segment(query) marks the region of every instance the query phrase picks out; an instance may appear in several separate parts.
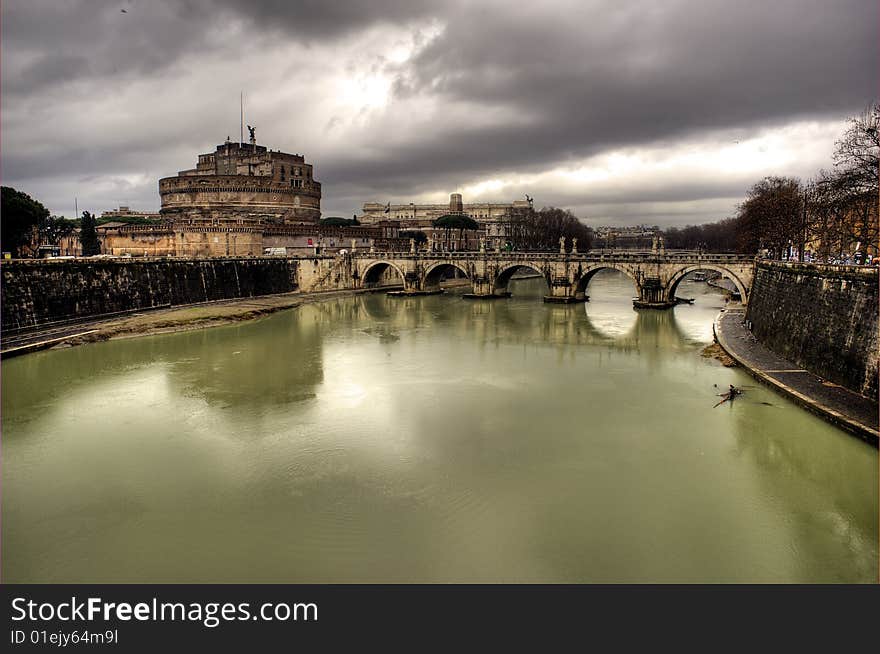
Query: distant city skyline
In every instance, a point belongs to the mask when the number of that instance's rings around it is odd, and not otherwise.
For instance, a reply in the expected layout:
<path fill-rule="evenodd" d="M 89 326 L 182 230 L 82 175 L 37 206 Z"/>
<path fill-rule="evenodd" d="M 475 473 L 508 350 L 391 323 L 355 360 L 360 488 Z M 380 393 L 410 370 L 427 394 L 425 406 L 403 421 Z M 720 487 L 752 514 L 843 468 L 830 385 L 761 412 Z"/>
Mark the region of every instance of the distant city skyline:
<path fill-rule="evenodd" d="M 73 217 L 75 205 L 98 214 L 125 204 L 138 212 L 159 210 L 158 180 L 190 167 L 194 156 L 240 134 L 239 93 L 244 92 L 245 122 L 256 127 L 257 142 L 275 150 L 304 153 L 323 184 L 323 215 L 351 216 L 367 202 L 442 203 L 455 191 L 471 202 L 508 202 L 531 195 L 536 204 L 569 208 L 591 226 L 680 225 L 720 220 L 731 214 L 752 184 L 768 174 L 808 177 L 832 165 L 831 154 L 849 119 L 876 100 L 878 6 L 872 0 L 749 2 L 546 2 L 534 6 L 497 2 L 417 2 L 386 0 L 350 6 L 307 1 L 286 3 L 225 0 L 9 1 L 2 5 L 2 183 L 33 195 L 55 214 Z"/>

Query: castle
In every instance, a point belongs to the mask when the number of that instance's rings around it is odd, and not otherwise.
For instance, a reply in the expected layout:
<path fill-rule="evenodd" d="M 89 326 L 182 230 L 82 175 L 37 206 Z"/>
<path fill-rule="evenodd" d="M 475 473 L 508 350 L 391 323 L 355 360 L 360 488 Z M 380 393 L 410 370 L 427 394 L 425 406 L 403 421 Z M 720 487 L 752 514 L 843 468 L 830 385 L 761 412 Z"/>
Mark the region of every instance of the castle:
<path fill-rule="evenodd" d="M 251 132 L 251 143 L 235 143 L 228 140 L 213 152 L 199 155 L 196 168 L 180 171 L 177 176 L 160 179 L 159 184 L 162 217 L 179 224 L 220 224 L 253 225 L 262 224 L 279 225 L 315 223 L 320 219 L 321 184 L 314 179 L 312 165 L 306 163 L 302 155 L 269 150 L 264 146 L 256 145 L 252 127 Z"/>
<path fill-rule="evenodd" d="M 235 143 L 228 139 L 212 152 L 199 155 L 196 167 L 159 180 L 160 214 L 137 214 L 147 221 L 119 222 L 135 216 L 127 207 L 107 214 L 115 221 L 98 227 L 103 253 L 120 256 L 184 256 L 188 257 L 251 256 L 267 254 L 320 254 L 350 247 L 399 247 L 396 228 L 389 226 L 332 226 L 320 224 L 321 184 L 314 179 L 312 166 L 300 155 L 271 150 L 256 144 L 252 127 L 250 143 Z M 78 254 L 74 245 L 70 254 Z"/>
<path fill-rule="evenodd" d="M 182 256 L 186 257 L 255 256 L 266 254 L 322 254 L 349 248 L 410 249 L 408 230 L 424 232 L 431 247 L 438 247 L 445 237 L 445 246 L 458 250 L 477 250 L 481 243 L 495 249 L 505 245 L 509 218 L 515 211 L 531 207 L 530 202 L 464 204 L 460 194 L 451 194 L 449 204 L 392 204 L 366 203 L 358 225 L 321 224 L 321 184 L 314 179 L 313 168 L 302 155 L 270 150 L 257 144 L 252 126 L 250 143 L 224 142 L 212 152 L 199 155 L 196 167 L 159 180 L 160 214 L 142 214 L 123 207 L 101 216 L 112 220 L 97 227 L 104 254 L 120 256 Z M 446 214 L 467 214 L 480 224 L 480 230 L 453 233 L 433 226 L 433 221 Z M 80 254 L 75 235 L 60 248 L 63 254 Z"/>

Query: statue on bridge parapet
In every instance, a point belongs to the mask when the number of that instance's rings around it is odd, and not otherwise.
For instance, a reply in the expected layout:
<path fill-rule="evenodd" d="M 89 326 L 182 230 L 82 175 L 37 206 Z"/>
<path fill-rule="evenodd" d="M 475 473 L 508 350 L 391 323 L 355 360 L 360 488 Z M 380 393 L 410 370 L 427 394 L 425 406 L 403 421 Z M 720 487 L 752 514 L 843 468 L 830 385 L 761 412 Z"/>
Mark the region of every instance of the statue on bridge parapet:
<path fill-rule="evenodd" d="M 577 241 L 578 241 L 577 237 L 573 237 L 572 240 L 572 248 L 571 252 L 572 254 L 576 254 L 578 253 L 577 248 Z"/>
<path fill-rule="evenodd" d="M 560 250 L 560 254 L 565 254 L 565 237 L 563 236 L 559 238 Z"/>
<path fill-rule="evenodd" d="M 409 239 L 410 245 L 410 253 L 415 254 L 416 252 L 416 246 L 414 237 Z"/>
<path fill-rule="evenodd" d="M 480 253 L 485 253 L 486 251 L 486 243 L 485 238 L 481 237 L 480 236 L 479 243 L 479 249 Z"/>

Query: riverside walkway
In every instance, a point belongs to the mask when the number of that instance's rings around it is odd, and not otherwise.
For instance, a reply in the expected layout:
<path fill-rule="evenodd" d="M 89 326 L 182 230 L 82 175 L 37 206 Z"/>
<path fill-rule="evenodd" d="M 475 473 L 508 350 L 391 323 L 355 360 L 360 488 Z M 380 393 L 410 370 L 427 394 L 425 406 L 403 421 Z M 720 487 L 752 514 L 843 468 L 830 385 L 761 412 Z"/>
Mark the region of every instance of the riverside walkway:
<path fill-rule="evenodd" d="M 849 432 L 874 445 L 878 446 L 878 403 L 836 384 L 831 383 L 778 355 L 759 343 L 743 323 L 745 308 L 731 307 L 721 313 L 714 323 L 714 332 L 719 345 L 735 360 L 761 381 L 781 391 L 803 406 Z"/>

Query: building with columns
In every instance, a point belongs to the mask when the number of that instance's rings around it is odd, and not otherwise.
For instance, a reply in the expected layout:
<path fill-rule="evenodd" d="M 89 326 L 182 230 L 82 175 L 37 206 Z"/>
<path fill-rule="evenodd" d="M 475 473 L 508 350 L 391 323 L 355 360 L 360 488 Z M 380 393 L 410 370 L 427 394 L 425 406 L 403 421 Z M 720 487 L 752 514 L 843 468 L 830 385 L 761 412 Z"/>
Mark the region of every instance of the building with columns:
<path fill-rule="evenodd" d="M 448 204 L 399 204 L 368 202 L 363 205 L 363 213 L 357 218 L 363 225 L 396 224 L 401 231 L 422 231 L 428 236 L 429 240 L 439 244 L 445 237 L 444 230 L 433 227 L 433 221 L 447 214 L 461 214 L 469 216 L 479 223 L 481 228 L 478 233 L 469 235 L 460 244 L 456 233 L 453 248 L 458 250 L 477 249 L 479 238 L 484 239 L 486 246 L 493 249 L 497 246 L 504 246 L 506 239 L 506 223 L 514 211 L 527 209 L 531 206 L 529 200 L 518 200 L 508 203 L 464 203 L 461 194 L 452 193 Z"/>

